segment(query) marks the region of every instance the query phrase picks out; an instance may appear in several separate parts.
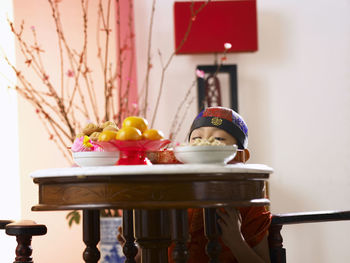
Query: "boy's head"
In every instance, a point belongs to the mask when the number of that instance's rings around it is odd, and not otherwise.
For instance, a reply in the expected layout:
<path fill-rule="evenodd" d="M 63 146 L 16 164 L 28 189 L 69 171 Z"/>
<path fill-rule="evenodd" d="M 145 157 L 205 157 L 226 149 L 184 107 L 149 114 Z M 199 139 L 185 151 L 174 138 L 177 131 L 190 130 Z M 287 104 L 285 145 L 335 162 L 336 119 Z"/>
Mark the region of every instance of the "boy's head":
<path fill-rule="evenodd" d="M 237 113 L 231 109 L 223 107 L 209 107 L 200 113 L 195 119 L 192 124 L 189 135 L 189 139 L 202 138 L 208 138 L 212 136 L 222 141 L 226 144 L 237 144 L 239 149 L 246 149 L 248 145 L 248 129 L 246 124 L 241 116 Z"/>

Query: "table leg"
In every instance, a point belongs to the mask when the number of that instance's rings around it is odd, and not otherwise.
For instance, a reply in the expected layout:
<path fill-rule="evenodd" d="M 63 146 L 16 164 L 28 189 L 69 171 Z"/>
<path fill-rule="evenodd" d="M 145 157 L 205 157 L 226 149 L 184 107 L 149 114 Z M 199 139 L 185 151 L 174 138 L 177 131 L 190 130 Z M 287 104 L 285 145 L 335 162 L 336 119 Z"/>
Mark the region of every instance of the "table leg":
<path fill-rule="evenodd" d="M 170 209 L 171 223 L 171 235 L 172 239 L 175 244 L 175 246 L 172 255 L 174 262 L 179 263 L 186 263 L 189 255 L 187 247 L 188 237 L 188 216 L 187 209 L 172 209 L 171 211 Z"/>
<path fill-rule="evenodd" d="M 216 208 L 205 208 L 204 211 L 204 222 L 205 236 L 207 237 L 208 241 L 206 248 L 206 252 L 209 257 L 210 258 L 209 263 L 218 263 L 219 261 L 219 255 L 221 251 L 221 246 L 219 242 L 218 243 L 218 239 L 220 235 L 219 227 L 217 223 Z"/>
<path fill-rule="evenodd" d="M 171 242 L 171 239 L 169 223 L 169 210 L 146 210 L 142 209 L 140 210 L 134 210 L 135 228 L 135 235 L 137 242 L 141 248 L 141 263 L 168 263 L 168 248 Z"/>
<path fill-rule="evenodd" d="M 123 252 L 126 258 L 125 263 L 136 263 L 135 261 L 135 257 L 138 251 L 138 250 L 135 244 L 134 232 L 133 221 L 134 223 L 133 216 L 133 210 L 123 210 L 123 222 L 122 231 L 124 239 L 125 239 L 125 243 L 123 247 Z"/>
<path fill-rule="evenodd" d="M 286 250 L 283 246 L 283 238 L 281 234 L 281 232 L 283 225 L 275 225 L 275 224 L 270 226 L 269 230 L 268 241 L 269 245 L 271 262 L 282 263 L 286 263 Z"/>
<path fill-rule="evenodd" d="M 86 248 L 83 253 L 83 258 L 86 263 L 97 263 L 100 258 L 100 253 L 98 249 L 97 250 L 97 245 L 100 240 L 100 214 L 99 210 L 83 210 L 83 240 L 86 245 Z"/>

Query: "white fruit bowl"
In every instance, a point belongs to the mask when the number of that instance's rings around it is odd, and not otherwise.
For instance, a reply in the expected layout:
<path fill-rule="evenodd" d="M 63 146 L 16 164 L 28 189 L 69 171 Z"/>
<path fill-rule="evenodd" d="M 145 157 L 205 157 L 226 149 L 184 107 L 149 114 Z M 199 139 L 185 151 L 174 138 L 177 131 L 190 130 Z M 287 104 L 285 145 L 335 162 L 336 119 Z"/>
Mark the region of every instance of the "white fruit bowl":
<path fill-rule="evenodd" d="M 119 157 L 119 152 L 117 151 L 113 151 L 115 152 L 73 152 L 72 155 L 75 163 L 81 167 L 94 166 L 110 166 L 115 165 Z"/>
<path fill-rule="evenodd" d="M 183 163 L 188 164 L 219 164 L 223 165 L 230 161 L 235 157 L 237 150 L 237 145 L 204 145 L 202 146 L 179 146 L 175 147 L 174 152 L 176 158 Z"/>

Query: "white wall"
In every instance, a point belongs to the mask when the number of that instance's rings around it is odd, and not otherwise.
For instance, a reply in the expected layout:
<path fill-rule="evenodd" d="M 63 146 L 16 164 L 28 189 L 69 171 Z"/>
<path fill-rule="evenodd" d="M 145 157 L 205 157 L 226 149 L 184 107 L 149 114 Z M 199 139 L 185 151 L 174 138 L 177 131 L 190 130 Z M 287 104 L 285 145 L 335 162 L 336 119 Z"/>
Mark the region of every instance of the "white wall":
<path fill-rule="evenodd" d="M 20 218 L 20 204 L 19 167 L 18 144 L 17 100 L 15 91 L 7 89 L 9 82 L 15 82 L 16 77 L 7 66 L 5 60 L 0 60 L 0 112 L 0 119 L 3 124 L 0 133 L 0 137 L 5 139 L 2 142 L 2 150 L 0 153 L 2 171 L 1 175 L 0 194 L 1 205 L 0 216 L 0 220 L 14 220 Z M 2 36 L 0 40 L 0 54 L 6 53 L 8 58 L 13 62 L 15 61 L 15 54 L 14 39 L 6 22 L 6 18 L 13 19 L 13 9 L 12 0 L 5 0 L 0 2 L 0 35 Z M 5 230 L 1 230 L 0 237 L 0 253 L 2 262 L 12 262 L 16 245 L 15 238 L 5 235 Z M 13 253 L 7 253 L 11 250 Z M 5 125 L 8 129 L 4 127 Z"/>
<path fill-rule="evenodd" d="M 238 67 L 240 113 L 245 117 L 250 129 L 249 137 L 253 163 L 266 163 L 276 170 L 270 180 L 272 211 L 276 213 L 317 210 L 349 209 L 350 165 L 350 112 L 349 108 L 350 96 L 350 1 L 312 0 L 303 2 L 291 0 L 281 1 L 272 0 L 258 2 L 259 51 L 251 54 L 230 54 L 227 63 L 236 63 Z M 347 244 L 350 236 L 350 222 L 344 222 L 284 227 L 284 238 L 289 262 L 347 262 L 350 255 Z M 176 107 L 194 78 L 194 70 L 197 64 L 212 64 L 215 59 L 212 55 L 176 56 L 166 75 L 164 94 L 155 126 L 169 134 L 169 122 L 174 116 Z M 158 89 L 160 77 L 158 48 L 166 59 L 174 50 L 173 25 L 173 0 L 157 1 L 154 25 L 153 50 L 152 88 Z M 146 65 L 146 48 L 151 1 L 136 1 L 136 31 L 139 83 L 143 83 Z M 196 111 L 195 102 L 190 109 L 189 117 L 182 120 L 183 128 L 177 139 L 183 139 Z M 152 99 L 157 92 L 153 90 Z"/>

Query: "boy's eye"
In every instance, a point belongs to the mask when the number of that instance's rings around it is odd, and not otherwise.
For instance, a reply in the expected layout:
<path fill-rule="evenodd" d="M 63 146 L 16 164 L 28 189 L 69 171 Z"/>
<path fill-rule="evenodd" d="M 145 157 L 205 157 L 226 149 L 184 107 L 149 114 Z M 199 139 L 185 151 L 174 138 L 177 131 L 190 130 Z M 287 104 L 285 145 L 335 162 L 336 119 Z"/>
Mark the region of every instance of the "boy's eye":
<path fill-rule="evenodd" d="M 226 139 L 227 138 L 219 137 L 215 137 L 215 140 L 221 141 L 225 141 Z"/>
<path fill-rule="evenodd" d="M 202 139 L 202 137 L 200 136 L 195 136 L 197 137 L 192 137 L 191 140 Z"/>

